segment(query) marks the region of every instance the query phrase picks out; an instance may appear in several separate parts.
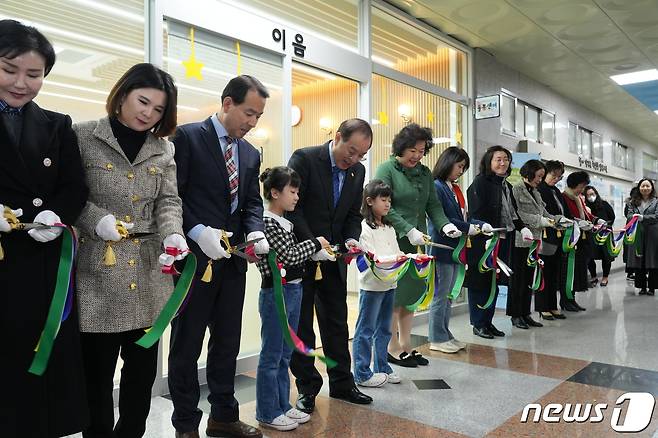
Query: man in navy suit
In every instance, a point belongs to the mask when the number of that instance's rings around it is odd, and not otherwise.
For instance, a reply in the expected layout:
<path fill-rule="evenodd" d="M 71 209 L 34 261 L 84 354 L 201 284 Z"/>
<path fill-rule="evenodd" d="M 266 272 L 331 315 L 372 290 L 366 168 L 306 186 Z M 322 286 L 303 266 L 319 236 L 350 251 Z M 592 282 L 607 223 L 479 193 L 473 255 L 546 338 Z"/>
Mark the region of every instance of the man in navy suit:
<path fill-rule="evenodd" d="M 324 236 L 333 244 L 339 244 L 344 250 L 349 246 L 358 246 L 362 219 L 360 212 L 365 174 L 365 168 L 361 163 L 372 144 L 372 129 L 366 121 L 359 119 L 350 119 L 341 123 L 333 140 L 319 146 L 303 148 L 296 151 L 289 160 L 289 166 L 297 171 L 301 177 L 298 202 L 295 211 L 288 215 L 294 226 L 295 233 L 300 241 L 319 235 Z M 324 354 L 337 361 L 337 367 L 328 370 L 330 396 L 359 404 L 369 404 L 373 399 L 358 390 L 350 370 L 350 356 L 348 348 L 347 303 L 347 267 L 342 260 L 336 261 L 324 249 L 312 257 L 314 261 L 308 263 L 304 280 L 298 334 L 300 338 L 306 345 L 314 347 L 316 338 L 313 329 L 314 308 L 318 319 Z M 295 376 L 299 395 L 295 408 L 308 413 L 313 412 L 316 397 L 323 383 L 322 377 L 314 365 L 314 358 L 292 353 L 291 370 Z M 315 277 L 318 261 L 323 278 L 317 281 Z"/>
<path fill-rule="evenodd" d="M 240 421 L 238 403 L 234 396 L 234 380 L 237 356 L 239 352 L 247 266 L 246 260 L 230 256 L 220 244 L 221 233 L 227 232 L 233 244 L 261 237 L 254 249 L 257 254 L 266 254 L 270 249 L 263 232 L 263 206 L 259 188 L 260 153 L 243 138 L 257 123 L 264 110 L 269 93 L 258 80 L 243 74 L 230 80 L 222 94 L 221 110 L 204 121 L 180 126 L 174 138 L 179 194 L 183 202 L 184 231 L 189 238 L 190 248 L 198 259 L 197 277 L 201 277 L 210 260 L 214 260 L 211 282 L 195 281 L 185 309 L 172 323 L 168 381 L 174 407 L 172 418 L 177 438 L 197 438 L 202 412 L 198 407 L 200 392 L 197 374 L 197 363 L 202 347 L 206 326 L 210 332 L 206 370 L 211 410 L 206 431 L 208 436 L 262 437 L 259 430 Z"/>

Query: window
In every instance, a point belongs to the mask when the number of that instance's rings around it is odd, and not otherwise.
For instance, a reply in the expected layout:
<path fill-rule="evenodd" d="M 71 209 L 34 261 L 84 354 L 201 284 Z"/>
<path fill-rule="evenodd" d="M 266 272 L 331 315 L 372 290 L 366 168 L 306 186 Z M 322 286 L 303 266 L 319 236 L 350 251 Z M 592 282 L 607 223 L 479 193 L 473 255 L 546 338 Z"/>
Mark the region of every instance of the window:
<path fill-rule="evenodd" d="M 530 106 L 526 106 L 525 135 L 528 139 L 536 142 L 539 141 L 539 134 L 538 130 L 539 124 L 539 114 L 540 114 L 538 109 Z"/>
<path fill-rule="evenodd" d="M 503 93 L 501 95 L 501 123 L 503 132 L 514 135 L 515 131 L 515 99 L 512 97 Z"/>
<path fill-rule="evenodd" d="M 602 137 L 600 134 L 592 132 L 592 154 L 593 158 L 594 158 L 601 161 L 603 160 L 603 150 Z"/>
<path fill-rule="evenodd" d="M 579 133 L 580 131 L 580 154 L 585 158 L 592 158 L 592 153 L 591 155 L 592 147 L 592 132 L 584 129 L 580 128 Z"/>
<path fill-rule="evenodd" d="M 634 171 L 634 158 L 633 149 L 629 147 L 618 142 L 613 142 L 614 148 L 614 162 L 617 167 L 631 171 Z"/>
<path fill-rule="evenodd" d="M 525 137 L 525 109 L 523 103 L 517 99 L 516 103 L 515 114 L 515 131 L 518 136 Z"/>
<path fill-rule="evenodd" d="M 545 111 L 541 111 L 541 142 L 548 145 L 555 145 L 555 115 Z"/>
<path fill-rule="evenodd" d="M 602 160 L 603 155 L 601 135 L 583 127 L 573 122 L 569 122 L 569 152 L 580 155 L 584 158 L 590 159 L 591 158 Z"/>
<path fill-rule="evenodd" d="M 506 134 L 524 138 L 537 142 L 541 142 L 550 145 L 554 145 L 555 121 L 555 115 L 545 111 L 537 107 L 526 103 L 502 91 L 501 96 L 501 132 Z"/>
<path fill-rule="evenodd" d="M 569 135 L 569 151 L 575 154 L 580 154 L 579 148 L 578 129 L 578 125 L 577 125 L 569 121 L 569 129 L 568 127 Z"/>
<path fill-rule="evenodd" d="M 643 151 L 642 155 L 642 159 L 643 175 L 646 176 L 651 176 L 655 175 L 658 170 L 658 159 L 654 156 Z"/>

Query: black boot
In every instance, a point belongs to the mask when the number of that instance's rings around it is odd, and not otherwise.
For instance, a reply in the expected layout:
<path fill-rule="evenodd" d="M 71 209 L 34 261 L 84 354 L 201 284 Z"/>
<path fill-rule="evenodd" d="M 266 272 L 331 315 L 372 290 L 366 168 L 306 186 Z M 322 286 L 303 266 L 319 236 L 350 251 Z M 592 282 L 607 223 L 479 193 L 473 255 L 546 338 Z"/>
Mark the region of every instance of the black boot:
<path fill-rule="evenodd" d="M 521 329 L 528 329 L 529 327 L 527 323 L 525 321 L 523 317 L 511 317 L 511 321 L 513 326 Z"/>

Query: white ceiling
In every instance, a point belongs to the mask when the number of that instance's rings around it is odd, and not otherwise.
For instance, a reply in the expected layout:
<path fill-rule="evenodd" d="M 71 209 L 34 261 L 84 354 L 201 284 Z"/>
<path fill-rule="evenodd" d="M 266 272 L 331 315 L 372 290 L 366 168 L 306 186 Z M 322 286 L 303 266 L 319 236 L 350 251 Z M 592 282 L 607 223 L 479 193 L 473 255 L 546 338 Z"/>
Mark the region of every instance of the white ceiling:
<path fill-rule="evenodd" d="M 559 93 L 576 101 L 651 143 L 658 146 L 658 116 L 627 93 L 608 77 L 612 75 L 654 68 L 658 68 L 658 0 L 386 0 L 399 8 L 473 47 L 479 47 L 493 54 L 498 60 L 551 87 Z"/>

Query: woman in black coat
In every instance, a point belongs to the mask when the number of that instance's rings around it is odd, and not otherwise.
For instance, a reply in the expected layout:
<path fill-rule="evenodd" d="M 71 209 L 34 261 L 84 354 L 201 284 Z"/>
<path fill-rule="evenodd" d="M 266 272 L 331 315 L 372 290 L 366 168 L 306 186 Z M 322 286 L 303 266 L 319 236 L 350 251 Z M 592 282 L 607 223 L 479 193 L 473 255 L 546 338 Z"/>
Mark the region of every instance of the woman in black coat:
<path fill-rule="evenodd" d="M 586 206 L 590 209 L 592 214 L 597 217 L 606 221 L 607 226 L 612 227 L 615 220 L 615 214 L 611 205 L 606 201 L 601 198 L 597 190 L 592 186 L 586 186 L 585 191 Z M 608 276 L 610 272 L 613 258 L 609 253 L 604 245 L 598 245 L 592 242 L 592 250 L 591 257 L 588 263 L 588 268 L 592 278 L 590 283 L 593 287 L 599 282 L 596 273 L 596 264 L 595 260 L 602 260 L 602 278 L 600 284 L 604 288 L 608 283 Z M 589 236 L 593 239 L 593 233 Z"/>
<path fill-rule="evenodd" d="M 483 221 L 495 228 L 506 228 L 506 232 L 500 232 L 501 241 L 498 257 L 509 264 L 511 249 L 514 245 L 514 231 L 524 227 L 516 214 L 516 206 L 512 193 L 511 185 L 505 180 L 511 172 L 512 153 L 501 146 L 491 146 L 485 153 L 480 164 L 480 171 L 467 191 L 469 210 L 469 219 Z M 492 271 L 480 273 L 478 267 L 479 261 L 485 251 L 485 246 L 488 236 L 481 234 L 471 237 L 472 246 L 467 252 L 467 259 L 469 268 L 466 272 L 465 286 L 468 287 L 468 295 L 470 318 L 474 334 L 486 339 L 506 335 L 492 324 L 498 292 L 497 286 L 493 302 L 488 309 L 482 309 L 478 306 L 484 306 L 489 296 L 492 278 L 496 273 Z M 498 284 L 507 284 L 507 279 L 502 273 L 498 280 Z"/>
<path fill-rule="evenodd" d="M 4 250 L 4 260 L 0 261 L 0 283 L 2 287 L 2 303 L 0 307 L 0 343 L 5 353 L 0 361 L 0 374 L 4 382 L 0 396 L 0 434 L 4 437 L 58 437 L 78 433 L 87 423 L 87 415 L 76 306 L 74 301 L 68 318 L 61 323 L 44 374 L 38 375 L 28 372 L 41 336 L 54 292 L 62 242 L 62 228 L 33 229 L 28 232 L 9 230 L 8 221 L 0 216 L 0 242 Z M 0 20 L 0 201 L 1 207 L 22 211 L 21 221 L 52 225 L 56 223 L 73 224 L 84 207 L 88 192 L 85 183 L 76 139 L 69 116 L 41 109 L 33 100 L 54 63 L 55 55 L 52 46 L 39 31 L 12 20 Z"/>

